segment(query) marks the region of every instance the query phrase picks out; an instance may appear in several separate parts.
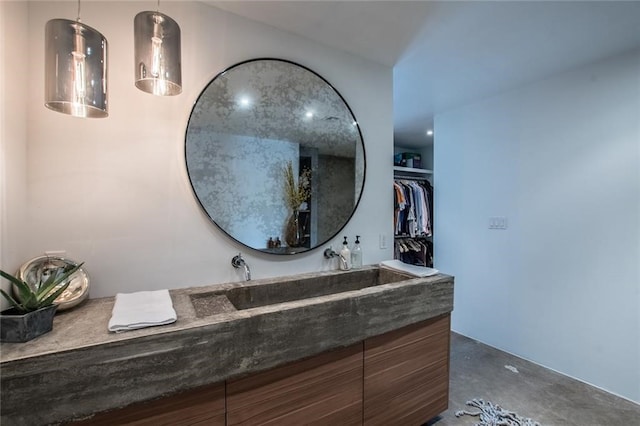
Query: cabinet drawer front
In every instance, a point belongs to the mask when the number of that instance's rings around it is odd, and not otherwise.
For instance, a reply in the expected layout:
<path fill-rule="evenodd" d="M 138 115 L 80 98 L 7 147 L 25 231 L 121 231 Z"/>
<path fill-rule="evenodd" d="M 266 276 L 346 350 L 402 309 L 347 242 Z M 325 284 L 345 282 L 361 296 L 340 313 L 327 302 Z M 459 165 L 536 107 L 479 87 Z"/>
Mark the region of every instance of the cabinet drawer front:
<path fill-rule="evenodd" d="M 140 403 L 136 403 L 124 408 L 98 414 L 86 420 L 72 423 L 73 426 L 85 425 L 98 426 L 102 425 L 107 426 L 117 425 L 138 426 L 225 426 L 225 383 L 220 383 L 213 385 L 202 387 L 150 401 Z"/>
<path fill-rule="evenodd" d="M 227 425 L 252 424 L 270 425 L 331 424 L 361 424 L 362 418 L 362 345 L 358 344 L 347 348 L 319 355 L 315 357 L 236 380 L 227 382 Z"/>
<path fill-rule="evenodd" d="M 449 337 L 450 317 L 447 315 L 380 336 L 365 341 L 364 369 L 364 421 L 366 425 L 420 425 L 448 408 L 449 367 Z"/>

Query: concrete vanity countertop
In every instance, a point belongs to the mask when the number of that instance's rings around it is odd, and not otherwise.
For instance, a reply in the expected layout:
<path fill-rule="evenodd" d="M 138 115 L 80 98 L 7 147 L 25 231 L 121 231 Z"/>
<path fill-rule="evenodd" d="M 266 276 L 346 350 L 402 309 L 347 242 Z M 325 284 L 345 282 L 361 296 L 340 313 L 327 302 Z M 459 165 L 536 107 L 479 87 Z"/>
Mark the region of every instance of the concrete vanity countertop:
<path fill-rule="evenodd" d="M 266 369 L 350 344 L 452 311 L 453 307 L 453 277 L 442 274 L 424 278 L 415 278 L 369 266 L 356 271 L 332 271 L 245 282 L 171 290 L 171 296 L 178 320 L 173 324 L 117 333 L 108 332 L 107 328 L 115 298 L 90 299 L 77 308 L 57 313 L 52 331 L 29 342 L 12 344 L 4 343 L 0 346 L 1 423 L 16 425 L 48 424 L 86 417 L 94 413 L 115 408 Z M 328 276 L 342 278 L 355 273 L 394 274 L 402 280 L 385 279 L 388 283 L 359 289 L 240 310 L 227 309 L 197 316 L 192 300 L 193 295 L 232 290 L 248 286 L 259 286 L 282 282 L 293 278 L 297 280 Z"/>

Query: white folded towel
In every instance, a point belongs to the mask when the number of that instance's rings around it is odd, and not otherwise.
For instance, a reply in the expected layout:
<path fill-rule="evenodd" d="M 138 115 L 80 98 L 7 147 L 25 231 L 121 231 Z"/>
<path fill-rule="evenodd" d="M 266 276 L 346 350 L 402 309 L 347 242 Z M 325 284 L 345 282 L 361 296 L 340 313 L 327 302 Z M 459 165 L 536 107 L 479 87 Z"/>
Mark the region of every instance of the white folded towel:
<path fill-rule="evenodd" d="M 125 294 L 121 293 L 116 294 L 112 315 L 109 321 L 108 330 L 117 332 L 173 323 L 177 320 L 177 315 L 173 307 L 169 291 L 165 290 L 149 291 L 143 291 Z"/>
<path fill-rule="evenodd" d="M 436 269 L 426 267 L 408 264 L 404 263 L 399 260 L 388 260 L 380 262 L 380 266 L 381 266 L 398 271 L 407 273 L 414 276 L 419 277 L 425 277 L 434 275 L 440 272 Z"/>

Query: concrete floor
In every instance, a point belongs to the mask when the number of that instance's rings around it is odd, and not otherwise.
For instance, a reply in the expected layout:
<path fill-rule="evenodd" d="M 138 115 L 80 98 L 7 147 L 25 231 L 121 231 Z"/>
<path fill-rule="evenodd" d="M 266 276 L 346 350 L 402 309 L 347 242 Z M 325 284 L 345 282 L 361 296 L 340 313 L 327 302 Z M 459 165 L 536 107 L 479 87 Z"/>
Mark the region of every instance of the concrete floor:
<path fill-rule="evenodd" d="M 506 410 L 513 411 L 522 417 L 528 417 L 544 426 L 570 426 L 640 426 L 640 406 L 627 400 L 620 398 L 596 388 L 455 333 L 452 333 L 451 344 L 450 395 L 449 410 L 427 424 L 435 426 L 465 426 L 474 425 L 478 418 L 470 416 L 454 417 L 457 410 L 479 411 L 472 407 L 466 406 L 466 401 L 477 398 L 499 405 Z M 517 372 L 513 371 L 505 366 L 515 367 Z"/>

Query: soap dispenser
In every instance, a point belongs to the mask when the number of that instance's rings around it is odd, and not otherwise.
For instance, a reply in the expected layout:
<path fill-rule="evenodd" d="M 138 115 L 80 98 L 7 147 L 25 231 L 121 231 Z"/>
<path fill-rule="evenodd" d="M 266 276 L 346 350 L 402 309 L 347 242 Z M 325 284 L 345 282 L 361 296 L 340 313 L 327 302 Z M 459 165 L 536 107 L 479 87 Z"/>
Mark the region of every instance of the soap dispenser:
<path fill-rule="evenodd" d="M 340 260 L 339 264 L 341 270 L 347 270 L 351 269 L 351 253 L 349 248 L 348 247 L 347 237 L 345 236 L 344 238 L 342 251 L 341 249 L 340 254 Z"/>
<path fill-rule="evenodd" d="M 360 236 L 357 235 L 356 238 L 354 245 L 351 251 L 351 267 L 355 269 L 363 267 L 362 266 L 362 251 L 359 240 Z"/>

